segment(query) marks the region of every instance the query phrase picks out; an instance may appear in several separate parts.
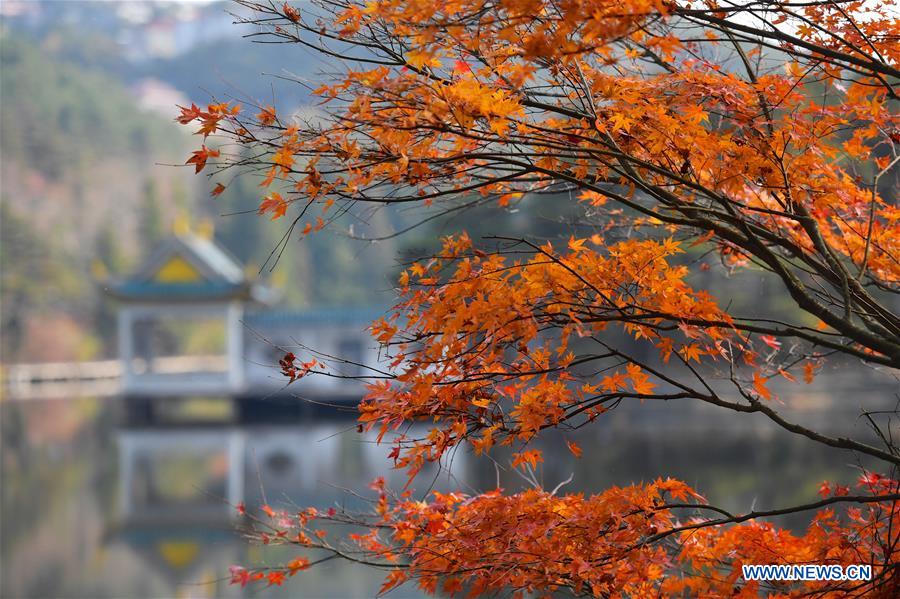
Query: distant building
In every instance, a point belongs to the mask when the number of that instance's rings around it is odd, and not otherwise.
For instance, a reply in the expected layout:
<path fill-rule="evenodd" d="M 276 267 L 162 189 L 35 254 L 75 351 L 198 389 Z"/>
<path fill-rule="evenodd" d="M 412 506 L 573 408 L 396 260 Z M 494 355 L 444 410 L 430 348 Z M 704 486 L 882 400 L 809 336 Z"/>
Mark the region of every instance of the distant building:
<path fill-rule="evenodd" d="M 137 105 L 142 111 L 153 113 L 168 119 L 174 119 L 180 111 L 177 106 L 190 106 L 190 101 L 187 96 L 171 85 L 161 80 L 150 78 L 143 78 L 136 83 L 129 89 L 135 98 Z"/>
<path fill-rule="evenodd" d="M 122 390 L 127 395 L 154 397 L 198 394 L 250 398 L 292 393 L 318 401 L 356 402 L 362 397 L 363 384 L 357 379 L 380 361 L 376 345 L 364 329 L 385 312 L 379 307 L 342 308 L 334 307 L 295 311 L 272 309 L 276 297 L 272 290 L 249 277 L 237 260 L 211 239 L 186 231 L 164 241 L 133 274 L 108 286 L 108 293 L 119 301 L 118 321 L 119 349 L 123 375 Z M 277 362 L 289 351 L 303 361 L 316 357 L 329 364 L 330 376 L 309 376 L 287 387 Z"/>
<path fill-rule="evenodd" d="M 0 16 L 9 18 L 12 17 L 22 17 L 34 14 L 39 11 L 39 7 L 35 5 L 35 3 L 22 0 L 6 0 L 0 4 Z"/>

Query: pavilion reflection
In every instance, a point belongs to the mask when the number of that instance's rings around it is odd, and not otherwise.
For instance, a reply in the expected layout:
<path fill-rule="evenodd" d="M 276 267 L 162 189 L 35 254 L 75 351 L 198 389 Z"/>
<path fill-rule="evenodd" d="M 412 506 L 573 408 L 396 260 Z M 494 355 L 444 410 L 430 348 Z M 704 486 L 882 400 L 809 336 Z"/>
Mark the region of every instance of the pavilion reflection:
<path fill-rule="evenodd" d="M 242 502 L 249 511 L 257 511 L 264 503 L 276 508 L 348 506 L 363 507 L 361 498 L 348 494 L 346 489 L 364 489 L 375 476 L 384 476 L 388 486 L 401 490 L 408 480 L 404 471 L 390 469 L 390 443 L 376 444 L 374 434 L 356 434 L 354 421 L 344 419 L 283 424 L 196 426 L 174 424 L 118 428 L 115 434 L 118 451 L 118 517 L 106 535 L 109 544 L 125 544 L 174 588 L 178 597 L 241 596 L 241 591 L 222 579 L 231 564 L 254 561 L 247 556 L 255 549 L 241 535 L 242 521 L 235 506 Z M 451 489 L 468 477 L 468 459 L 459 455 L 447 470 L 431 464 L 420 475 L 434 490 Z"/>

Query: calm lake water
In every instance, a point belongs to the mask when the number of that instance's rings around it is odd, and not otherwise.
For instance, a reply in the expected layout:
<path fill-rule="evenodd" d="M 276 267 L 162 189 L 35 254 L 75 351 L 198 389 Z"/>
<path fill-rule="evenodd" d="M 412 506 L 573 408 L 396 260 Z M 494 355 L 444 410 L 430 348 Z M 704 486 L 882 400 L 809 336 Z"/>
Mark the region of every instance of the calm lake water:
<path fill-rule="evenodd" d="M 240 597 L 245 596 L 374 597 L 382 574 L 335 561 L 299 574 L 283 589 L 235 588 L 223 580 L 229 565 L 273 563 L 286 557 L 244 542 L 227 501 L 258 505 L 263 499 L 272 505 L 327 506 L 349 500 L 343 488 L 363 489 L 376 476 L 383 475 L 396 487 L 403 487 L 405 475 L 388 469 L 387 448 L 356 432 L 353 418 L 316 416 L 299 421 L 242 425 L 236 423 L 127 425 L 121 399 L 0 401 L 2 432 L 2 597 Z M 626 484 L 668 475 L 684 479 L 721 506 L 738 511 L 812 500 L 822 479 L 849 482 L 858 476 L 858 460 L 852 453 L 831 450 L 767 426 L 761 419 L 674 403 L 617 410 L 594 426 L 564 436 L 581 444 L 585 457 L 575 461 L 559 434 L 545 439 L 544 483 L 549 489 L 574 474 L 566 490 L 598 491 L 611 484 Z M 890 380 L 875 380 L 869 372 L 847 377 L 824 377 L 784 398 L 784 408 L 802 422 L 863 437 L 867 429 L 858 417 L 860 405 L 888 404 L 895 390 Z M 485 490 L 495 487 L 497 472 L 491 463 L 459 451 L 449 469 L 423 474 L 417 486 L 424 488 L 435 478 L 435 487 Z M 501 485 L 510 491 L 527 484 L 510 472 L 501 472 Z M 420 594 L 412 587 L 391 592 L 391 597 L 414 597 Z M 801 516 L 784 524 L 802 528 Z"/>

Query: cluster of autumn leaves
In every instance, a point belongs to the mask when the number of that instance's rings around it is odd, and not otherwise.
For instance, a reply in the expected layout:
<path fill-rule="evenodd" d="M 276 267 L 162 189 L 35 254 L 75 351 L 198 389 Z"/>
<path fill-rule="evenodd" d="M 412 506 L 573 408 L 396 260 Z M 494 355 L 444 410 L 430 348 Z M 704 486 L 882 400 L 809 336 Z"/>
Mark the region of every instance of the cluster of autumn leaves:
<path fill-rule="evenodd" d="M 430 422 L 430 432 L 419 439 L 394 434 L 392 459 L 411 476 L 458 446 L 486 454 L 496 445 L 514 446 L 513 468 L 535 469 L 543 457 L 528 445 L 544 428 L 594 420 L 623 402 L 693 398 L 740 411 L 759 411 L 775 419 L 771 378 L 810 383 L 829 350 L 897 367 L 896 316 L 878 302 L 881 291 L 895 294 L 900 277 L 900 210 L 879 193 L 879 183 L 897 163 L 900 134 L 891 77 L 897 63 L 896 22 L 871 3 L 810 2 L 728 10 L 708 2 L 594 0 L 560 3 L 537 0 L 377 0 L 363 5 L 347 0 L 321 3 L 316 13 L 244 0 L 273 38 L 353 58 L 343 76 L 315 91 L 331 112 L 326 122 L 302 123 L 263 105 L 247 112 L 232 102 L 182 108 L 180 123 L 198 125 L 204 144 L 187 161 L 199 171 L 237 166 L 257 172 L 266 191 L 257 211 L 274 219 L 294 214 L 305 236 L 358 203 L 400 203 L 453 210 L 462 199 L 513 207 L 529 193 L 573 189 L 592 231 L 574 235 L 564 247 L 522 239 L 495 239 L 490 249 L 462 233 L 446 237 L 438 254 L 409 266 L 400 276 L 398 305 L 371 330 L 392 360 L 390 378 L 373 382 L 360 408 L 360 424 L 384 436 L 413 421 Z M 423 502 L 374 485 L 378 498 L 372 515 L 307 509 L 295 515 L 266 508 L 260 540 L 312 547 L 389 569 L 383 592 L 412 578 L 427 592 L 569 591 L 600 596 L 756 596 L 759 591 L 855 594 L 853 583 L 803 583 L 765 588 L 739 579 L 742 563 L 874 563 L 890 582 L 898 540 L 897 480 L 866 473 L 856 497 L 845 487 L 824 483 L 821 504 L 806 533 L 800 536 L 752 517 L 726 514 L 679 481 L 667 480 L 606 490 L 593 496 L 559 495 L 536 488 L 519 493 L 435 494 Z M 726 269 L 754 266 L 774 275 L 807 314 L 799 324 L 741 318 L 687 282 L 692 271 L 683 253 L 699 246 L 717 255 Z M 233 581 L 278 584 L 310 565 L 300 558 L 280 569 L 235 569 Z M 316 521 L 368 526 L 347 545 L 332 541 Z M 291 382 L 326 365 L 285 356 L 280 366 Z M 725 399 L 703 379 L 717 367 L 742 402 Z M 656 349 L 652 360 L 630 355 L 615 343 L 618 334 Z M 211 135 L 257 151 L 253 160 L 206 145 Z M 865 592 L 892 594 L 891 582 L 865 588 Z M 786 422 L 787 429 L 817 439 L 814 433 Z"/>
<path fill-rule="evenodd" d="M 522 170 L 548 178 L 562 174 L 591 188 L 590 181 L 617 180 L 622 174 L 615 158 L 626 155 L 646 186 L 678 186 L 678 202 L 700 202 L 710 194 L 727 200 L 745 221 L 780 238 L 798 252 L 819 251 L 792 209 L 799 207 L 816 223 L 829 247 L 878 280 L 896 283 L 900 277 L 896 256 L 900 242 L 891 232 L 900 217 L 900 210 L 860 184 L 860 177 L 840 163 L 871 159 L 876 175 L 895 164 L 891 154 L 872 156 L 872 147 L 900 140 L 900 131 L 886 91 L 863 79 L 843 83 L 830 78 L 827 63 L 818 74 L 796 62 L 785 62 L 785 72 L 770 71 L 747 80 L 699 58 L 682 59 L 674 72 L 622 74 L 581 66 L 580 74 L 598 106 L 596 119 L 536 108 L 514 93 L 538 75 L 531 62 L 496 56 L 490 61 L 480 47 L 471 49 L 483 61 L 481 65 L 457 59 L 449 69 L 444 68 L 447 41 L 430 26 L 418 52 L 406 57 L 406 66 L 396 71 L 380 65 L 369 70 L 350 70 L 341 82 L 316 91 L 326 99 L 353 98 L 342 106 L 342 118 L 324 130 L 300 130 L 296 124 L 283 123 L 270 105 L 243 119 L 240 106 L 224 103 L 183 109 L 180 123 L 200 122 L 199 134 L 228 133 L 240 144 L 266 146 L 271 161 L 262 185 L 290 181 L 298 198 L 322 198 L 323 213 L 307 231 L 322 228 L 335 197 L 347 198 L 382 182 L 414 187 L 424 203 L 448 193 L 435 182 L 452 179 L 452 191 L 496 194 L 508 203 L 512 186 L 502 178 L 479 184 L 478 172 L 502 165 L 489 154 L 492 144 L 520 143 L 531 150 Z M 428 9 L 409 2 L 377 3 L 379 19 L 408 18 L 427 23 Z M 279 219 L 292 201 L 273 189 L 259 205 L 260 212 Z M 203 145 L 189 160 L 199 173 L 220 152 Z M 522 34 L 514 19 L 503 28 L 479 33 L 503 38 Z M 555 39 L 532 43 L 552 49 L 539 56 L 546 61 L 565 53 Z M 329 169 L 329 178 L 320 173 L 320 161 L 332 155 L 346 164 L 346 169 Z M 719 239 L 730 260 L 746 262 L 746 254 L 726 239 Z M 595 21 L 606 28 L 607 19 L 589 19 L 578 27 L 581 45 L 592 40 L 589 24 Z M 394 159 L 374 161 L 362 144 L 366 138 L 376 140 L 379 152 Z M 829 86 L 832 98 L 811 99 L 807 89 L 813 84 Z M 671 58 L 682 43 L 669 36 L 661 55 Z M 652 3 L 639 3 L 634 14 L 644 16 Z M 616 12 L 615 23 L 627 28 L 631 23 Z M 571 30 L 557 26 L 553 36 L 568 35 Z M 743 58 L 762 61 L 752 48 Z M 578 23 L 576 10 L 563 23 Z M 342 13 L 343 23 L 359 21 Z"/>
<path fill-rule="evenodd" d="M 852 498 L 862 502 L 841 517 L 830 506 L 849 494 L 848 487 L 822 488 L 818 511 L 804 534 L 796 534 L 759 520 L 722 528 L 714 517 L 684 517 L 685 508 L 717 514 L 722 511 L 706 505 L 704 498 L 679 480 L 667 479 L 623 487 L 612 487 L 596 495 L 569 494 L 559 495 L 537 488 L 507 495 L 498 489 L 474 496 L 434 492 L 425 500 L 413 500 L 411 491 L 392 496 L 380 478 L 371 485 L 377 496 L 372 514 L 352 514 L 332 508 L 323 512 L 311 507 L 293 514 L 263 506 L 264 516 L 254 517 L 262 544 L 285 544 L 325 551 L 388 570 L 380 594 L 411 580 L 426 593 L 477 596 L 509 591 L 547 594 L 563 591 L 592 596 L 635 596 L 758 597 L 762 583 L 740 581 L 743 564 L 869 564 L 883 561 L 885 548 L 881 543 L 900 524 L 896 511 L 865 499 L 895 490 L 898 482 L 865 472 L 857 485 L 871 495 Z M 252 571 L 242 567 L 232 568 L 232 582 L 243 585 L 256 580 L 275 586 L 311 565 L 303 556 L 280 568 Z M 826 582 L 787 583 L 768 589 L 774 597 L 796 594 L 828 594 L 833 583 Z M 325 527 L 365 523 L 369 531 L 350 534 L 351 546 L 343 539 L 333 540 Z M 871 588 L 856 581 L 843 587 L 840 594 L 855 595 L 864 587 L 867 596 L 892 597 L 893 587 Z M 897 558 L 895 543 L 889 549 L 888 559 Z"/>
<path fill-rule="evenodd" d="M 390 346 L 400 371 L 395 380 L 372 383 L 370 396 L 360 407 L 360 421 L 379 424 L 383 433 L 402 422 L 435 419 L 441 434 L 410 444 L 396 464 L 419 469 L 425 460 L 438 460 L 448 448 L 467 439 L 478 454 L 488 449 L 503 436 L 504 444 L 530 441 L 543 429 L 579 415 L 594 418 L 606 409 L 602 400 L 617 398 L 657 399 L 649 372 L 620 354 L 590 356 L 590 361 L 613 360 L 604 376 L 578 383 L 570 369 L 587 361 L 572 350 L 569 341 L 601 335 L 611 324 L 619 323 L 637 339 L 656 343 L 666 363 L 674 351 L 689 362 L 726 353 L 725 340 L 743 343 L 729 326 L 730 320 L 707 293 L 695 291 L 685 283 L 686 269 L 673 267 L 666 259 L 682 251 L 673 240 L 626 240 L 603 249 L 590 247 L 581 240 L 571 240 L 566 253 L 558 254 L 549 243 L 540 247 L 529 260 L 511 260 L 502 253 L 475 252 L 467 235 L 446 239 L 438 258 L 412 266 L 400 276 L 402 302 L 392 316 L 372 325 L 375 338 Z M 673 313 L 686 321 L 718 322 L 721 326 L 698 327 L 686 324 L 673 335 L 665 331 Z M 445 267 L 454 269 L 449 277 L 440 277 Z M 541 335 L 552 326 L 559 335 Z M 403 322 L 402 334 L 396 323 Z"/>

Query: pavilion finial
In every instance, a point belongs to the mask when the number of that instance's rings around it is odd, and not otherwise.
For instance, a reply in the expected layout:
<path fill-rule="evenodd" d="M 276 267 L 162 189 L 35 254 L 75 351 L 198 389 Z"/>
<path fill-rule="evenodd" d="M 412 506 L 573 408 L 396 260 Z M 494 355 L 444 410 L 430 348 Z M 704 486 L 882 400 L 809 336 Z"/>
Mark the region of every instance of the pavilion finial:
<path fill-rule="evenodd" d="M 211 218 L 202 218 L 198 223 L 195 232 L 198 236 L 209 240 L 213 239 L 215 229 L 214 222 Z"/>
<path fill-rule="evenodd" d="M 178 213 L 174 219 L 172 227 L 173 233 L 177 236 L 182 237 L 190 234 L 191 230 L 190 216 L 188 212 L 182 209 Z"/>

